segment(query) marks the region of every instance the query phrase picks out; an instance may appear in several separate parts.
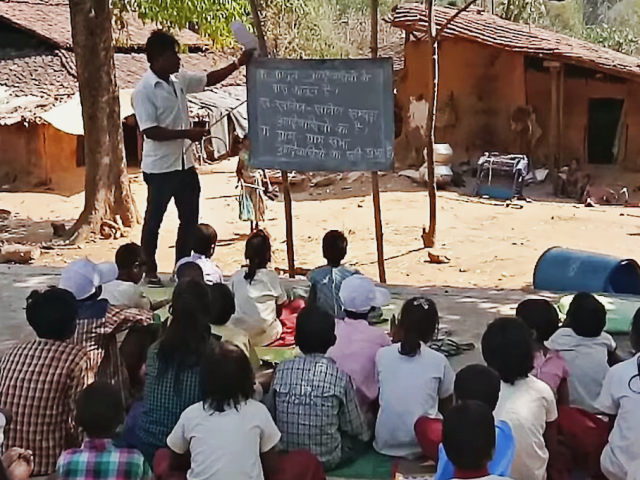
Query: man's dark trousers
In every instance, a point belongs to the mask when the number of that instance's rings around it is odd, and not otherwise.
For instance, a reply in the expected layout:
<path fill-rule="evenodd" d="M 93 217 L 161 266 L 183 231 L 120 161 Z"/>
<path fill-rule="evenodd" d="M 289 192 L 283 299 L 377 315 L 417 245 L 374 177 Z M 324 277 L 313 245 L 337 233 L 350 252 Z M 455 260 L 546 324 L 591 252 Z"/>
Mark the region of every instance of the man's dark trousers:
<path fill-rule="evenodd" d="M 198 224 L 199 214 L 200 182 L 195 166 L 184 170 L 180 170 L 163 173 L 144 173 L 143 177 L 148 189 L 147 204 L 141 240 L 142 246 L 147 262 L 147 274 L 151 276 L 157 273 L 156 253 L 158 244 L 159 231 L 169 203 L 173 198 L 177 209 L 180 223 L 175 248 L 175 261 L 191 255 L 193 236 Z"/>

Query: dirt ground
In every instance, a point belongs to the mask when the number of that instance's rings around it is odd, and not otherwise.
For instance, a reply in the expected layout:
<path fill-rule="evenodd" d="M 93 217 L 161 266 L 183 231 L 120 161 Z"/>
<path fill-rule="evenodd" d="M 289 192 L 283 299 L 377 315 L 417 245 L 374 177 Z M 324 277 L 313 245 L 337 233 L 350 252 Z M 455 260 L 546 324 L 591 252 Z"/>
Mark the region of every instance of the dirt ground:
<path fill-rule="evenodd" d="M 640 209 L 616 207 L 586 208 L 575 204 L 544 201 L 520 202 L 514 207 L 453 192 L 438 192 L 438 215 L 437 246 L 431 251 L 451 258 L 451 263 L 443 265 L 430 264 L 420 236 L 423 225 L 428 223 L 428 201 L 426 191 L 405 178 L 389 173 L 381 177 L 381 197 L 387 277 L 389 284 L 423 286 L 428 285 L 522 289 L 530 285 L 536 260 L 548 248 L 557 245 L 636 258 L 640 240 Z M 322 264 L 321 238 L 328 229 L 344 230 L 350 241 L 347 261 L 368 275 L 377 278 L 376 250 L 369 175 L 349 174 L 332 186 L 304 189 L 294 194 L 293 210 L 296 265 L 310 268 Z M 83 171 L 79 170 L 74 174 L 57 180 L 49 191 L 11 193 L 0 191 L 0 208 L 13 212 L 8 225 L 0 229 L 0 240 L 42 242 L 52 241 L 50 221 L 72 223 L 83 206 L 82 180 Z M 220 239 L 215 259 L 226 274 L 231 274 L 243 263 L 243 243 L 250 226 L 239 221 L 234 160 L 228 160 L 202 171 L 201 220 L 215 226 Z M 45 250 L 36 263 L 41 266 L 62 266 L 75 258 L 87 256 L 97 261 L 113 260 L 116 248 L 128 238 L 115 241 L 100 240 L 86 244 L 82 248 L 68 247 Z M 280 202 L 268 202 L 267 220 L 264 225 L 273 237 L 274 266 L 286 267 L 284 205 Z M 178 220 L 172 204 L 162 227 L 159 251 L 159 270 L 167 272 L 173 268 L 174 244 Z M 144 210 L 146 189 L 139 174 L 132 174 L 133 190 L 139 209 Z M 550 188 L 546 183 L 526 192 L 534 198 L 547 198 Z M 129 239 L 140 242 L 140 226 L 130 230 Z"/>

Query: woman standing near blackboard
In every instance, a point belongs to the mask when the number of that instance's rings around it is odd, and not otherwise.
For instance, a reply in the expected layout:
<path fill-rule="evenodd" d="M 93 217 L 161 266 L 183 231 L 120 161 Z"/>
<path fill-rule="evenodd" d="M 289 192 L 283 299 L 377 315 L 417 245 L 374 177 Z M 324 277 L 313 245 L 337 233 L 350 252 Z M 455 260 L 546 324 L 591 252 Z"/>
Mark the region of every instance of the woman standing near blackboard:
<path fill-rule="evenodd" d="M 266 208 L 265 201 L 265 195 L 269 195 L 271 190 L 268 178 L 264 171 L 252 168 L 250 161 L 250 141 L 248 136 L 245 136 L 242 142 L 236 173 L 240 184 L 241 192 L 239 198 L 239 217 L 241 221 L 249 221 L 251 232 L 260 229 L 259 223 L 264 221 Z"/>

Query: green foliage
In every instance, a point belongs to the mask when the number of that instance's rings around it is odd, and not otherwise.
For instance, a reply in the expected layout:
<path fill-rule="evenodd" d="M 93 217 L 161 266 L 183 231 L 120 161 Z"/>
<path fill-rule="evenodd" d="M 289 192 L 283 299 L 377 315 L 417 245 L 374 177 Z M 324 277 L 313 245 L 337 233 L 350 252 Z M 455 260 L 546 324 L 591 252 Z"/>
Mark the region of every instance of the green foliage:
<path fill-rule="evenodd" d="M 540 23 L 546 16 L 546 10 L 543 0 L 501 0 L 496 3 L 496 12 L 502 17 L 511 21 L 525 23 Z"/>
<path fill-rule="evenodd" d="M 583 29 L 582 36 L 585 40 L 598 44 L 616 51 L 632 55 L 636 54 L 640 45 L 640 39 L 638 35 L 638 31 L 625 27 L 602 24 L 595 26 L 588 26 Z"/>

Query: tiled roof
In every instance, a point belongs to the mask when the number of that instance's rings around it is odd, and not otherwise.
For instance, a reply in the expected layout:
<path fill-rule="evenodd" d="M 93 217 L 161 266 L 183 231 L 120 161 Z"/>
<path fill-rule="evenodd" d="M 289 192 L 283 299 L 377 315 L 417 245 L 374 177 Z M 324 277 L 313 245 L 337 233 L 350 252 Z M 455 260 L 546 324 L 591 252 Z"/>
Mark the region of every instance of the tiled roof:
<path fill-rule="evenodd" d="M 581 40 L 534 26 L 512 22 L 475 8 L 462 13 L 450 24 L 445 32 L 444 37 L 462 38 L 503 49 L 551 59 L 561 59 L 566 62 L 603 71 L 637 80 L 640 73 L 640 59 L 627 55 Z M 426 7 L 421 4 L 400 4 L 393 14 L 392 25 L 408 32 L 413 32 L 420 36 L 427 34 L 428 22 Z M 445 7 L 436 7 L 434 15 L 437 26 L 441 25 L 456 12 L 456 9 Z"/>
<path fill-rule="evenodd" d="M 64 0 L 0 0 L 0 18 L 4 19 L 10 23 L 22 29 L 29 31 L 42 38 L 62 48 L 70 48 L 72 44 L 70 16 L 68 2 Z M 135 15 L 129 13 L 126 17 L 127 30 L 121 33 L 114 27 L 114 40 L 116 44 L 131 47 L 139 47 L 144 45 L 149 34 L 158 27 L 150 24 L 146 25 Z M 210 44 L 191 31 L 182 30 L 176 36 L 181 43 L 185 45 L 203 47 Z"/>

